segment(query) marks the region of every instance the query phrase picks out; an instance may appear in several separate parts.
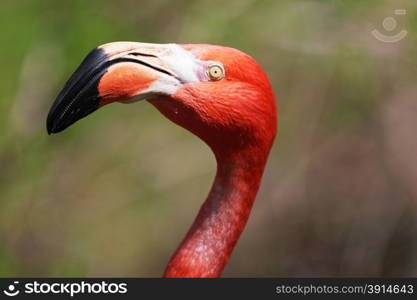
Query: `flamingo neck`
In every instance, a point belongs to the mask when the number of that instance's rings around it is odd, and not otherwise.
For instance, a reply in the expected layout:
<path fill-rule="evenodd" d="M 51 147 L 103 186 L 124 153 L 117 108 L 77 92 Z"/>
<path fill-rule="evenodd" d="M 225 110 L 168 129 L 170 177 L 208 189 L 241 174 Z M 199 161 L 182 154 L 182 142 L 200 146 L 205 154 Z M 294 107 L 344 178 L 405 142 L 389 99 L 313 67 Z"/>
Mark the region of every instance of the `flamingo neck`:
<path fill-rule="evenodd" d="M 217 171 L 215 179 L 207 199 L 202 206 L 192 226 L 167 266 L 164 277 L 219 277 L 228 261 L 231 254 L 248 219 L 255 198 L 257 193 L 269 150 L 256 153 L 253 148 L 238 153 L 227 155 L 216 155 L 217 163 Z"/>

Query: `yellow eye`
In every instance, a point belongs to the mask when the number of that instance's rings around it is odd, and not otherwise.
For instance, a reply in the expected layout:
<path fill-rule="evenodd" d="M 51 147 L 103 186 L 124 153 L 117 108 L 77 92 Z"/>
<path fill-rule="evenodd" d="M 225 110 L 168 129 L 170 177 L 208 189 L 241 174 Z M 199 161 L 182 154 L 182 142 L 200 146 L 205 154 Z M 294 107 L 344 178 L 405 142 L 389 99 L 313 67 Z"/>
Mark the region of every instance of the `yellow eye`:
<path fill-rule="evenodd" d="M 217 65 L 212 65 L 214 66 L 210 66 L 208 70 L 208 76 L 209 76 L 211 80 L 219 80 L 223 78 L 224 76 L 224 70 L 221 66 Z"/>

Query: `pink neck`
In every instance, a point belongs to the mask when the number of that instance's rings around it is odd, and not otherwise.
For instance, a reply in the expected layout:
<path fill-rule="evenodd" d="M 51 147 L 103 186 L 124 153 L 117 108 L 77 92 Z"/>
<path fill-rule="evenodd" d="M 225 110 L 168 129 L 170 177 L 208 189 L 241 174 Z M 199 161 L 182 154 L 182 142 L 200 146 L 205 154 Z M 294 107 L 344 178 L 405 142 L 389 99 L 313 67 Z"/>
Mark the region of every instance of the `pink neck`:
<path fill-rule="evenodd" d="M 202 206 L 192 226 L 167 266 L 164 277 L 216 277 L 220 276 L 247 221 L 259 186 L 268 153 L 255 151 L 251 148 L 236 154 L 228 155 L 216 155 L 218 164 L 216 177 L 207 199 Z"/>

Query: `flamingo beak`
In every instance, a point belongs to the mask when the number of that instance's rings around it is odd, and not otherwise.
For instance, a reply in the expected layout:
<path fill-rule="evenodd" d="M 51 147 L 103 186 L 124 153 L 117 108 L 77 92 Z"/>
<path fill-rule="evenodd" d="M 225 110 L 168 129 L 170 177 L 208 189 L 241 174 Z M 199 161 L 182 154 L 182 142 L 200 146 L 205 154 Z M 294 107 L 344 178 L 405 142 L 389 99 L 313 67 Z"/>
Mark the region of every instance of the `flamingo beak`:
<path fill-rule="evenodd" d="M 116 42 L 103 45 L 91 51 L 69 79 L 57 97 L 50 110 L 47 119 L 47 128 L 48 134 L 57 133 L 65 129 L 80 119 L 85 117 L 104 105 L 114 102 L 131 102 L 166 95 L 172 95 L 182 84 L 199 80 L 193 69 L 193 57 L 185 50 L 174 44 L 154 44 L 127 42 Z M 185 64 L 191 67 L 188 74 L 181 74 L 182 79 L 175 71 L 181 65 L 183 69 Z"/>

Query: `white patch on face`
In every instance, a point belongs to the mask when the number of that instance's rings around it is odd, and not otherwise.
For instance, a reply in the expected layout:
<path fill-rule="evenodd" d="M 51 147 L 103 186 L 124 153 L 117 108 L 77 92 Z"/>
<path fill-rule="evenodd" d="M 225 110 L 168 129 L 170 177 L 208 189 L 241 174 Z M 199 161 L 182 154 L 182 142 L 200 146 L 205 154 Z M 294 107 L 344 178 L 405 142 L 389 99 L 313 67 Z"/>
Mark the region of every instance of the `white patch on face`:
<path fill-rule="evenodd" d="M 192 55 L 190 52 L 175 44 L 167 44 L 167 48 L 168 46 L 172 52 L 172 55 L 166 56 L 165 61 L 168 66 L 180 79 L 184 83 L 190 83 L 199 81 L 198 73 L 203 66 L 202 62 Z"/>
<path fill-rule="evenodd" d="M 224 70 L 224 66 L 221 62 L 213 61 L 203 61 L 194 56 L 192 53 L 184 49 L 180 46 L 176 44 L 166 44 L 166 46 L 171 49 L 167 52 L 172 54 L 163 58 L 168 67 L 176 74 L 177 74 L 183 84 L 191 83 L 199 81 L 211 81 L 210 77 L 208 76 L 207 71 L 211 65 L 220 65 Z"/>

